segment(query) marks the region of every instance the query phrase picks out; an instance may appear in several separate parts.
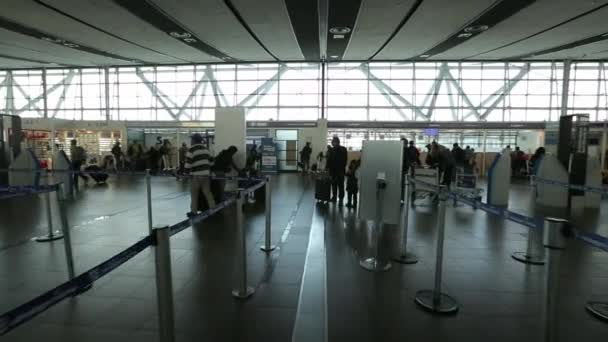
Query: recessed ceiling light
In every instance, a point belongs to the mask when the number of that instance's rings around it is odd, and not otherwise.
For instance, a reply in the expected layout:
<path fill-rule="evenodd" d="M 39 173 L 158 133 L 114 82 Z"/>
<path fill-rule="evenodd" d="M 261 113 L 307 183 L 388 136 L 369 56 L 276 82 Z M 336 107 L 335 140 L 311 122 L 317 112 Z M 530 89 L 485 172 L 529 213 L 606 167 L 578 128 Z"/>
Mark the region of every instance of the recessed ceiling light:
<path fill-rule="evenodd" d="M 348 27 L 334 27 L 329 29 L 329 32 L 333 34 L 347 34 L 351 32 L 351 29 Z"/>
<path fill-rule="evenodd" d="M 344 39 L 345 37 L 345 35 L 341 34 L 337 34 L 333 35 L 333 38 L 336 39 Z"/>
<path fill-rule="evenodd" d="M 331 55 L 330 58 L 334 58 L 335 59 L 340 57 L 337 55 Z"/>
<path fill-rule="evenodd" d="M 473 33 L 461 33 L 456 37 L 461 38 L 469 38 L 474 35 L 473 34 Z"/>
<path fill-rule="evenodd" d="M 186 38 L 190 38 L 191 36 L 191 34 L 187 32 L 170 32 L 169 35 L 175 38 L 180 38 L 178 39 Z"/>
<path fill-rule="evenodd" d="M 421 58 L 427 58 L 431 56 L 427 54 L 423 54 L 423 55 L 418 56 Z"/>
<path fill-rule="evenodd" d="M 487 25 L 472 25 L 474 26 L 470 26 L 464 29 L 464 32 L 471 33 L 477 33 L 485 31 L 489 29 L 489 26 Z"/>

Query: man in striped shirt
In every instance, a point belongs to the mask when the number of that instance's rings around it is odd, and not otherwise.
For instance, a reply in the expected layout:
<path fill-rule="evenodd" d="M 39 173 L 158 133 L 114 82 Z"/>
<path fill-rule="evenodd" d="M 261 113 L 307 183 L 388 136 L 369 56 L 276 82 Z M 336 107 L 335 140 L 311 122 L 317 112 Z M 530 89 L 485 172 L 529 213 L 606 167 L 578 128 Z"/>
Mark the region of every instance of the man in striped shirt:
<path fill-rule="evenodd" d="M 203 137 L 198 133 L 191 136 L 191 146 L 186 155 L 185 172 L 193 176 L 191 180 L 191 214 L 194 215 L 199 211 L 199 204 L 201 191 L 204 196 L 210 209 L 216 206 L 211 189 L 210 173 L 211 165 L 211 155 L 208 149 L 203 143 Z"/>

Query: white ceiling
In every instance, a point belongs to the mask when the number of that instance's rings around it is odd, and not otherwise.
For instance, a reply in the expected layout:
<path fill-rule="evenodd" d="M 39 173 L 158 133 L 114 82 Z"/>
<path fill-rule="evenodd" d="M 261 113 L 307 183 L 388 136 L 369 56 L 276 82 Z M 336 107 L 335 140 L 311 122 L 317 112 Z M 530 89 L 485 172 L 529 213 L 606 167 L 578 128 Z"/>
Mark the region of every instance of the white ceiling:
<path fill-rule="evenodd" d="M 0 26 L 0 68 L 28 68 L 33 67 L 129 65 L 142 64 L 221 63 L 221 59 L 176 39 L 117 4 L 112 0 L 39 0 L 65 13 L 56 12 L 32 0 L 3 0 L 0 17 L 38 31 L 94 50 L 85 51 L 56 44 Z M 565 22 L 601 5 L 608 4 L 608 0 L 539 0 L 485 31 L 430 58 L 433 60 L 499 60 L 522 56 L 528 59 L 608 59 L 608 36 L 602 41 L 536 56 L 530 54 L 608 32 L 608 6 L 569 22 Z M 248 62 L 276 60 L 265 49 L 282 61 L 298 61 L 304 58 L 287 11 L 286 0 L 230 0 L 254 36 L 243 25 L 223 0 L 147 0 L 206 44 L 235 59 Z M 417 0 L 362 0 L 355 25 L 349 36 L 350 40 L 343 59 L 354 61 L 367 60 L 386 43 L 374 59 L 378 60 L 405 60 L 413 58 L 438 45 L 464 28 L 499 0 L 423 0 L 403 26 L 398 27 Z M 317 0 L 306 0 L 316 9 Z M 95 50 L 114 55 L 113 57 L 94 52 Z"/>

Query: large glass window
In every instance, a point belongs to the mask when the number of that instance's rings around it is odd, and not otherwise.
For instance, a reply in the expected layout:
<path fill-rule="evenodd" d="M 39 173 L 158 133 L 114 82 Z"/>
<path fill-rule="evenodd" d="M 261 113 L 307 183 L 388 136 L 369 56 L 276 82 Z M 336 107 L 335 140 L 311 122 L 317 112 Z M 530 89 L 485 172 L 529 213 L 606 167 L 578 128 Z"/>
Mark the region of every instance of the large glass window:
<path fill-rule="evenodd" d="M 371 62 L 367 63 L 285 63 L 198 65 L 131 67 L 50 69 L 0 71 L 0 112 L 30 117 L 53 117 L 76 120 L 184 120 L 213 121 L 216 107 L 241 106 L 246 108 L 248 120 L 315 120 L 323 116 L 338 121 L 555 121 L 561 114 L 564 68 L 562 62 Z M 604 62 L 574 62 L 570 69 L 567 113 L 590 113 L 593 120 L 605 120 L 608 112 L 608 73 Z M 44 98 L 44 83 L 47 95 L 46 108 Z"/>

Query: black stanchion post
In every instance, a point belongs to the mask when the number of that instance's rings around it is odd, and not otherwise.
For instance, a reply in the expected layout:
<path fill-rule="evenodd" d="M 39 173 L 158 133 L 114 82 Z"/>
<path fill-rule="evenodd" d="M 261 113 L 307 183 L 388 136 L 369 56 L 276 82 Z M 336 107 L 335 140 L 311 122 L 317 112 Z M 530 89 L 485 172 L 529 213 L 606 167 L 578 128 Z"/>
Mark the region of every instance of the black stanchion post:
<path fill-rule="evenodd" d="M 565 234 L 567 227 L 568 221 L 557 218 L 545 218 L 544 227 L 543 242 L 547 252 L 547 268 L 545 278 L 545 298 L 543 315 L 544 321 L 544 337 L 545 342 L 555 342 L 558 338 L 557 328 L 559 327 L 557 311 L 558 313 L 559 288 L 560 258 L 561 252 L 566 246 L 566 238 Z"/>
<path fill-rule="evenodd" d="M 147 211 L 148 219 L 149 233 L 151 236 L 153 227 L 152 210 L 151 189 L 151 178 L 150 169 L 147 169 L 145 178 L 146 180 L 147 203 Z"/>
<path fill-rule="evenodd" d="M 517 261 L 530 265 L 545 265 L 545 259 L 540 244 L 540 240 L 538 234 L 533 228 L 528 231 L 527 246 L 527 251 L 519 251 L 512 253 L 512 258 Z"/>
<path fill-rule="evenodd" d="M 374 256 L 360 261 L 360 266 L 369 271 L 377 272 L 389 270 L 392 266 L 391 261 L 382 262 L 379 257 L 379 246 L 383 228 L 383 204 L 384 194 L 386 187 L 386 182 L 384 178 L 379 175 L 377 179 L 376 198 L 376 218 L 374 226 L 375 233 L 374 246 Z"/>
<path fill-rule="evenodd" d="M 60 218 L 62 231 L 64 239 L 64 245 L 67 265 L 68 269 L 69 279 L 73 279 L 75 276 L 75 274 L 71 241 L 71 236 L 68 218 L 67 213 L 67 205 L 66 200 L 64 194 L 64 185 L 60 183 L 58 193 Z"/>
<path fill-rule="evenodd" d="M 158 309 L 160 336 L 160 342 L 175 342 L 174 325 L 174 311 L 173 294 L 170 245 L 170 228 L 166 225 L 154 227 L 153 231 L 154 232 L 156 280 Z"/>
<path fill-rule="evenodd" d="M 243 208 L 244 192 L 239 190 L 237 194 L 236 203 L 236 218 L 237 222 L 236 243 L 236 255 L 237 277 L 237 287 L 232 292 L 233 297 L 240 299 L 245 299 L 251 296 L 255 292 L 254 288 L 247 285 L 247 258 L 246 241 L 244 225 Z"/>
<path fill-rule="evenodd" d="M 441 314 L 446 314 L 455 313 L 459 310 L 459 305 L 455 299 L 448 295 L 441 292 L 444 241 L 445 233 L 445 220 L 447 195 L 447 191 L 446 187 L 442 185 L 439 189 L 438 195 L 439 203 L 439 209 L 437 227 L 436 263 L 434 289 L 432 290 L 421 290 L 416 293 L 415 302 L 426 310 Z"/>
<path fill-rule="evenodd" d="M 402 212 L 401 223 L 402 226 L 400 240 L 400 245 L 399 254 L 393 258 L 393 261 L 403 264 L 414 264 L 418 262 L 418 258 L 413 254 L 407 251 L 407 246 L 409 218 L 409 209 L 412 192 L 412 187 L 413 183 L 411 180 L 409 175 L 406 175 L 405 188 L 405 202 L 402 208 Z"/>
<path fill-rule="evenodd" d="M 54 231 L 53 224 L 52 210 L 51 201 L 51 195 L 49 191 L 44 194 L 45 202 L 47 219 L 48 229 L 48 233 L 45 235 L 39 237 L 35 237 L 34 240 L 38 242 L 45 242 L 57 240 L 63 238 L 63 234 L 59 231 Z M 57 198 L 59 199 L 59 195 L 60 189 L 58 188 L 55 190 L 57 194 Z M 47 184 L 48 186 L 48 181 Z"/>
<path fill-rule="evenodd" d="M 271 224 L 272 226 L 271 219 L 272 219 L 271 214 L 272 210 L 271 205 L 272 201 L 271 200 L 271 189 L 270 176 L 266 177 L 265 190 L 265 244 L 260 249 L 265 252 L 270 252 L 276 249 L 276 246 L 271 244 Z"/>

